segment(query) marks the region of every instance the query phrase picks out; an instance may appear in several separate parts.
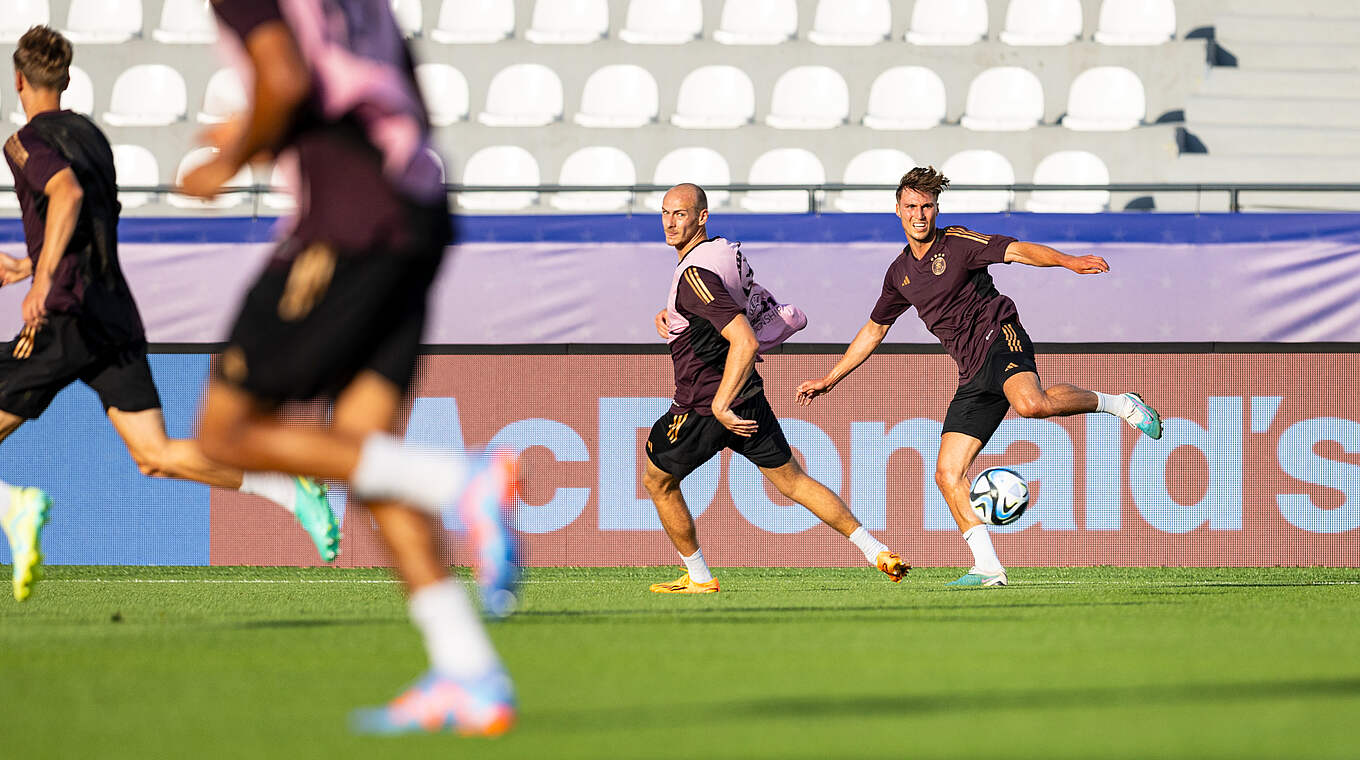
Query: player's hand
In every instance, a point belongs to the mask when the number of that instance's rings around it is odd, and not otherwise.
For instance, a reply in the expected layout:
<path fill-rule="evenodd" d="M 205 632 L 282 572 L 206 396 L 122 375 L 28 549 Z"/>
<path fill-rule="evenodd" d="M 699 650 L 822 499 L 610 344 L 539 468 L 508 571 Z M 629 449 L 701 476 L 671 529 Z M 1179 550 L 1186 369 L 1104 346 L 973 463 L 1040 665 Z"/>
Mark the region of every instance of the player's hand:
<path fill-rule="evenodd" d="M 713 408 L 714 417 L 730 431 L 735 434 L 744 437 L 751 437 L 758 429 L 757 421 L 740 418 L 730 409 L 723 409 Z"/>
<path fill-rule="evenodd" d="M 184 177 L 178 192 L 188 196 L 209 199 L 216 197 L 222 188 L 236 173 L 238 167 L 233 167 L 220 155 L 194 169 Z"/>
<path fill-rule="evenodd" d="M 669 330 L 668 309 L 663 309 L 657 313 L 654 319 L 655 325 L 658 333 L 661 338 L 665 339 L 669 339 Z"/>
<path fill-rule="evenodd" d="M 807 406 L 818 396 L 828 393 L 834 385 L 824 379 L 819 380 L 810 380 L 802 383 L 797 387 L 795 400 L 797 404 Z"/>
<path fill-rule="evenodd" d="M 44 322 L 47 313 L 46 302 L 51 286 L 50 278 L 44 277 L 35 277 L 34 282 L 22 303 L 21 310 L 25 324 L 30 327 L 36 329 L 40 328 Z"/>
<path fill-rule="evenodd" d="M 0 252 L 0 286 L 9 285 L 23 280 L 32 275 L 32 261 L 26 257 L 21 259 Z"/>
<path fill-rule="evenodd" d="M 1071 257 L 1066 263 L 1067 268 L 1079 274 L 1099 274 L 1109 272 L 1109 265 L 1102 257 L 1093 255 Z"/>

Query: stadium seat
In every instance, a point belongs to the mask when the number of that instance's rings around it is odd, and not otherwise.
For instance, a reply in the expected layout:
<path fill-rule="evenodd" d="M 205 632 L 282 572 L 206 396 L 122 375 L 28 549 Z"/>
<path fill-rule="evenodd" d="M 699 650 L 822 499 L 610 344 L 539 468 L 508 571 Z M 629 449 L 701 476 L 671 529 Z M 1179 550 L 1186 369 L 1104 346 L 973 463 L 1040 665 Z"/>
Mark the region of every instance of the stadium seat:
<path fill-rule="evenodd" d="M 1027 69 L 1016 67 L 995 67 L 983 71 L 970 84 L 961 125 L 968 129 L 980 131 L 1023 131 L 1036 126 L 1042 119 L 1044 112 L 1044 97 L 1040 79 Z"/>
<path fill-rule="evenodd" d="M 529 41 L 538 44 L 586 44 L 600 40 L 607 35 L 609 27 L 609 11 L 607 0 L 537 0 L 534 7 L 531 25 L 524 35 Z"/>
<path fill-rule="evenodd" d="M 142 8 L 140 0 L 71 0 L 64 33 L 73 44 L 113 44 L 127 41 L 142 34 Z"/>
<path fill-rule="evenodd" d="M 181 208 L 196 209 L 222 209 L 231 208 L 241 204 L 249 198 L 246 193 L 224 193 L 211 200 L 205 200 L 173 193 L 166 198 L 171 205 Z M 199 147 L 186 154 L 180 162 L 175 175 L 175 183 L 178 187 L 189 172 L 212 159 L 219 151 L 211 147 Z M 224 188 L 235 188 L 250 187 L 253 183 L 251 169 L 247 165 L 225 184 Z"/>
<path fill-rule="evenodd" d="M 591 74 L 584 85 L 580 108 L 573 118 L 576 123 L 587 127 L 610 128 L 629 128 L 640 127 L 656 120 L 659 110 L 658 86 L 651 74 L 641 67 L 630 64 L 615 64 L 602 67 Z"/>
<path fill-rule="evenodd" d="M 514 64 L 499 71 L 491 81 L 484 110 L 477 116 L 480 122 L 489 126 L 512 127 L 529 127 L 544 126 L 560 119 L 563 111 L 563 95 L 561 81 L 553 70 L 541 64 Z"/>
<path fill-rule="evenodd" d="M 896 149 L 881 148 L 864 151 L 853 157 L 846 166 L 843 178 L 844 184 L 879 184 L 895 187 L 903 175 L 910 171 L 916 164 L 910 156 Z M 895 197 L 893 189 L 881 190 L 853 190 L 840 192 L 831 202 L 838 210 L 846 212 L 874 212 L 891 213 L 895 207 Z"/>
<path fill-rule="evenodd" d="M 946 94 L 944 82 L 933 70 L 918 66 L 900 66 L 889 69 L 878 76 L 871 85 L 863 124 L 869 128 L 883 130 L 923 130 L 938 126 L 946 117 Z"/>
<path fill-rule="evenodd" d="M 909 30 L 905 39 L 912 44 L 926 46 L 950 46 L 971 45 L 983 39 L 988 31 L 988 13 L 986 0 L 950 0 L 946 2 L 919 0 L 914 4 Z"/>
<path fill-rule="evenodd" d="M 244 111 L 247 105 L 247 96 L 239 74 L 236 69 L 229 67 L 218 70 L 210 77 L 206 86 L 202 108 L 197 115 L 197 121 L 201 123 L 223 123 L 236 114 Z"/>
<path fill-rule="evenodd" d="M 269 183 L 270 191 L 264 194 L 261 200 L 262 205 L 269 209 L 286 212 L 296 209 L 296 199 L 293 190 L 290 186 L 282 166 L 275 164 L 270 172 Z"/>
<path fill-rule="evenodd" d="M 620 38 L 631 44 L 651 44 L 674 45 L 689 42 L 701 36 L 703 25 L 703 9 L 701 0 L 630 0 L 627 11 L 625 26 L 619 33 Z"/>
<path fill-rule="evenodd" d="M 418 64 L 415 69 L 416 79 L 427 109 L 431 123 L 435 126 L 447 126 L 467 119 L 470 108 L 468 83 L 462 73 L 451 65 L 440 63 Z"/>
<path fill-rule="evenodd" d="M 157 161 L 150 150 L 140 145 L 118 144 L 112 146 L 116 178 L 119 187 L 153 187 L 161 183 Z M 134 208 L 142 206 L 154 200 L 156 194 L 149 192 L 121 192 L 117 194 L 123 208 Z"/>
<path fill-rule="evenodd" d="M 808 39 L 815 44 L 833 46 L 860 46 L 873 45 L 889 38 L 891 34 L 892 13 L 889 0 L 819 0 L 815 12 L 813 26 L 808 35 Z"/>
<path fill-rule="evenodd" d="M 391 0 L 390 4 L 394 19 L 399 29 L 405 38 L 412 38 L 420 36 L 423 28 L 423 10 L 421 0 Z"/>
<path fill-rule="evenodd" d="M 990 150 L 971 149 L 958 152 L 946 160 L 939 170 L 955 185 L 1013 185 L 1015 181 L 1014 171 L 1008 160 L 1000 154 Z M 1011 190 L 992 190 L 968 191 L 951 189 L 946 191 L 940 202 L 940 213 L 977 213 L 1002 212 L 1010 209 L 1014 194 Z"/>
<path fill-rule="evenodd" d="M 93 114 L 94 101 L 93 86 L 90 76 L 78 66 L 71 65 L 69 69 L 69 81 L 67 89 L 61 95 L 60 104 L 62 108 L 89 116 Z M 18 125 L 23 125 L 28 121 L 16 96 L 14 110 L 11 114 L 10 118 L 12 122 Z"/>
<path fill-rule="evenodd" d="M 713 39 L 720 43 L 730 45 L 775 45 L 791 39 L 796 35 L 798 21 L 797 0 L 725 0 L 719 28 L 714 31 Z"/>
<path fill-rule="evenodd" d="M 1176 24 L 1176 14 L 1173 0 L 1104 0 L 1101 5 L 1096 32 L 1094 38 L 1096 42 L 1107 45 L 1152 45 L 1161 44 L 1171 39 L 1174 35 Z"/>
<path fill-rule="evenodd" d="M 165 0 L 162 8 L 158 27 L 152 33 L 153 39 L 164 44 L 207 44 L 215 42 L 217 38 L 217 27 L 208 0 Z"/>
<path fill-rule="evenodd" d="M 162 64 L 137 64 L 119 74 L 113 85 L 109 110 L 103 116 L 104 122 L 116 126 L 165 126 L 185 118 L 187 110 L 187 100 L 185 82 L 177 70 Z"/>
<path fill-rule="evenodd" d="M 1103 161 L 1095 155 L 1084 151 L 1069 150 L 1056 152 L 1043 158 L 1035 169 L 1033 183 L 1037 185 L 1052 184 L 1089 185 L 1107 185 L 1111 182 L 1109 172 Z M 1033 192 L 1026 204 L 1028 211 L 1052 213 L 1096 213 L 1108 210 L 1111 194 L 1105 189 L 1085 191 L 1065 191 L 1049 190 Z"/>
<path fill-rule="evenodd" d="M 47 0 L 0 0 L 0 44 L 14 44 L 33 25 L 47 25 L 50 21 L 50 8 Z"/>
<path fill-rule="evenodd" d="M 430 32 L 431 39 L 440 43 L 450 44 L 495 43 L 513 36 L 515 27 L 515 13 L 514 0 L 443 0 L 436 25 Z"/>
<path fill-rule="evenodd" d="M 834 70 L 825 66 L 798 66 L 780 75 L 774 86 L 770 113 L 766 116 L 766 125 L 780 129 L 831 129 L 846 123 L 849 113 L 849 89 L 844 79 Z"/>
<path fill-rule="evenodd" d="M 1119 131 L 1133 129 L 1141 124 L 1146 114 L 1146 102 L 1143 84 L 1135 72 L 1116 66 L 1102 66 L 1086 70 L 1076 77 L 1070 86 L 1066 115 L 1061 119 L 1062 126 L 1079 131 Z"/>
<path fill-rule="evenodd" d="M 724 190 L 708 191 L 709 186 L 731 185 L 731 173 L 727 161 L 717 151 L 704 147 L 686 147 L 670 151 L 659 160 L 653 175 L 653 184 L 673 186 L 685 182 L 693 183 L 705 188 L 710 208 L 721 207 L 729 201 L 731 193 Z M 653 210 L 660 211 L 664 193 L 658 192 L 648 194 L 645 204 Z"/>
<path fill-rule="evenodd" d="M 748 183 L 754 185 L 821 185 L 826 183 L 825 169 L 815 154 L 800 148 L 780 148 L 765 152 L 755 159 L 749 173 Z M 750 211 L 766 213 L 801 213 L 809 211 L 808 192 L 800 190 L 777 190 L 773 191 L 749 191 L 740 199 L 740 205 Z"/>
<path fill-rule="evenodd" d="M 1010 0 L 1006 13 L 1005 28 L 999 36 L 1004 43 L 1014 46 L 1053 46 L 1069 44 L 1080 37 L 1083 25 L 1083 14 L 1080 0 Z"/>
<path fill-rule="evenodd" d="M 748 75 L 736 66 L 712 65 L 699 68 L 686 75 L 679 88 L 676 110 L 671 119 L 672 124 L 683 128 L 704 129 L 732 129 L 751 123 L 755 110 L 754 87 Z"/>
<path fill-rule="evenodd" d="M 636 172 L 632 160 L 621 149 L 605 146 L 593 146 L 579 149 L 568 156 L 563 163 L 559 176 L 559 185 L 636 185 Z M 607 191 L 603 192 L 564 192 L 554 193 L 549 200 L 553 207 L 564 210 L 577 211 L 615 211 L 627 208 L 631 202 L 633 194 L 629 191 Z"/>
<path fill-rule="evenodd" d="M 533 155 L 523 148 L 509 145 L 497 145 L 477 150 L 463 166 L 462 184 L 468 186 L 536 186 L 541 184 L 539 167 Z M 479 211 L 513 211 L 528 208 L 537 202 L 538 193 L 530 191 L 511 191 L 507 192 L 461 192 L 457 198 L 458 204 L 466 210 Z"/>

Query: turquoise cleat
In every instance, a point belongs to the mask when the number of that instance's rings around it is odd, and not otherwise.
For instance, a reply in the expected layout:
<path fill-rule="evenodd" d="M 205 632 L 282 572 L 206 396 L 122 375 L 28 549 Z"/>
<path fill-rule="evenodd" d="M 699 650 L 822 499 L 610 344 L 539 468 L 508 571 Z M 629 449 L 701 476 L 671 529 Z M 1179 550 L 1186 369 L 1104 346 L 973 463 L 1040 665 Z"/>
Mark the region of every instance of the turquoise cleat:
<path fill-rule="evenodd" d="M 13 593 L 16 600 L 22 602 L 30 596 L 34 584 L 41 579 L 41 561 L 40 536 L 52 503 L 46 493 L 37 488 L 9 487 L 10 505 L 0 522 L 7 536 L 12 555 L 13 569 Z"/>
<path fill-rule="evenodd" d="M 992 575 L 970 572 L 953 581 L 944 585 L 959 588 L 975 587 L 999 587 L 1006 586 L 1008 581 L 1005 571 L 998 574 Z"/>
<path fill-rule="evenodd" d="M 1162 426 L 1160 414 L 1148 405 L 1139 394 L 1132 392 L 1121 394 L 1132 402 L 1135 412 L 1126 420 L 1129 424 L 1155 440 L 1162 438 Z"/>
<path fill-rule="evenodd" d="M 518 499 L 517 459 L 512 455 L 498 452 L 469 459 L 469 480 L 459 504 L 461 518 L 469 533 L 474 549 L 474 568 L 484 613 L 493 618 L 507 618 L 517 606 L 516 591 L 520 577 L 517 540 L 510 523 L 513 509 Z"/>
<path fill-rule="evenodd" d="M 338 557 L 340 536 L 339 527 L 328 499 L 326 486 L 314 479 L 295 476 L 296 494 L 295 515 L 299 523 L 310 536 L 322 560 L 326 562 L 332 562 Z"/>
<path fill-rule="evenodd" d="M 356 710 L 351 717 L 351 727 L 355 733 L 370 735 L 451 732 L 466 736 L 499 736 L 509 730 L 515 721 L 516 711 L 512 685 L 507 675 L 499 668 L 474 681 L 460 681 L 432 671 L 386 706 Z"/>

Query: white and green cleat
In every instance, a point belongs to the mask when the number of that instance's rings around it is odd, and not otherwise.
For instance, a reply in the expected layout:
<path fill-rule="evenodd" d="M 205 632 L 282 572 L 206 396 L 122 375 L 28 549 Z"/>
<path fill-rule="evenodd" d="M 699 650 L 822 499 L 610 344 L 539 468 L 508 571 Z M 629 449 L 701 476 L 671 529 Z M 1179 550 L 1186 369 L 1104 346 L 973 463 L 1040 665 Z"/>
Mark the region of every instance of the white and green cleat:
<path fill-rule="evenodd" d="M 340 538 L 339 527 L 328 499 L 326 486 L 314 479 L 303 477 L 295 477 L 296 491 L 295 515 L 299 523 L 310 536 L 322 560 L 326 562 L 332 562 L 338 557 Z"/>
<path fill-rule="evenodd" d="M 10 505 L 0 522 L 8 539 L 13 561 L 13 593 L 16 600 L 23 602 L 30 596 L 33 586 L 41 577 L 41 567 L 42 557 L 40 545 L 41 532 L 48 519 L 51 501 L 45 492 L 37 488 L 27 487 L 10 487 Z"/>
<path fill-rule="evenodd" d="M 1125 418 L 1129 424 L 1155 440 L 1162 438 L 1162 422 L 1159 413 L 1147 404 L 1138 393 L 1131 392 L 1121 394 L 1132 402 L 1133 410 L 1131 415 Z"/>
<path fill-rule="evenodd" d="M 958 588 L 997 587 L 1003 587 L 1007 585 L 1008 580 L 1005 572 L 990 575 L 970 571 L 959 578 L 944 585 Z"/>

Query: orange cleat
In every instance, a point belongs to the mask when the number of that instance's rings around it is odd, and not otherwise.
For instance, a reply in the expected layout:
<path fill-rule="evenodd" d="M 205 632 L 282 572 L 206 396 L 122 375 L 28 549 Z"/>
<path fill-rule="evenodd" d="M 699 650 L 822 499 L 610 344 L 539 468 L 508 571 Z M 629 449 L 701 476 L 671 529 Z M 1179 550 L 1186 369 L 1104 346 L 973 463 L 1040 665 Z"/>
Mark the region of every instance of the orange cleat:
<path fill-rule="evenodd" d="M 716 578 L 706 583 L 698 583 L 691 580 L 690 576 L 686 573 L 674 581 L 666 583 L 659 583 L 650 585 L 650 591 L 654 593 L 677 593 L 692 594 L 715 593 L 720 591 L 719 583 Z"/>
<path fill-rule="evenodd" d="M 877 555 L 877 568 L 888 576 L 894 583 L 899 582 L 910 572 L 911 566 L 903 561 L 896 553 L 889 551 L 883 551 Z"/>

